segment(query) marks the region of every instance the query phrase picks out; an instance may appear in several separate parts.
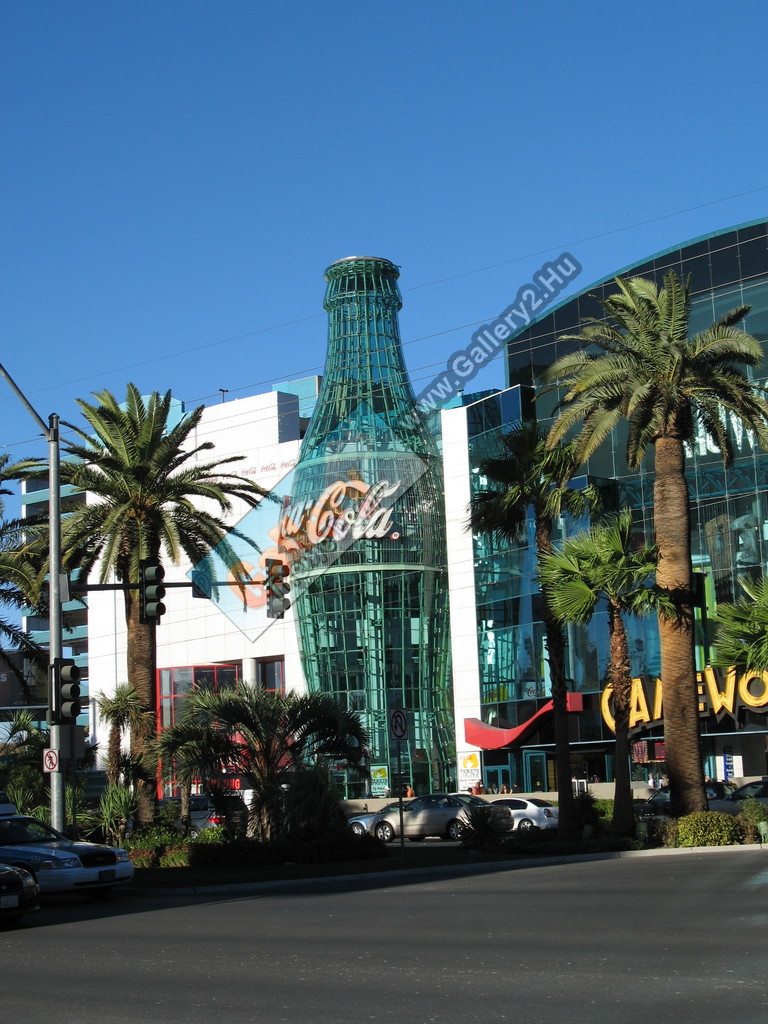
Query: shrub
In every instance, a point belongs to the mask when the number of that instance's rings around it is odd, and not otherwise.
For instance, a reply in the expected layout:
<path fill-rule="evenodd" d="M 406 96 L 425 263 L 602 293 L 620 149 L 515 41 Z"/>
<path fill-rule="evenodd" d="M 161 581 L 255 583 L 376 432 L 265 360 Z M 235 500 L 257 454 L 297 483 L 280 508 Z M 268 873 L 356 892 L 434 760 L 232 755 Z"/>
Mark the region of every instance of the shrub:
<path fill-rule="evenodd" d="M 508 835 L 509 830 L 506 825 L 493 810 L 492 806 L 483 807 L 469 805 L 464 812 L 466 819 L 461 835 L 461 844 L 465 849 L 478 850 L 491 850 L 500 848 L 503 844 Z"/>
<path fill-rule="evenodd" d="M 180 841 L 179 833 L 174 828 L 163 826 L 150 826 L 138 830 L 125 839 L 125 848 L 128 852 L 131 860 L 136 867 L 152 867 L 159 866 L 170 850 L 187 849 L 189 841 Z M 175 864 L 163 866 L 179 866 Z"/>
<path fill-rule="evenodd" d="M 726 846 L 742 843 L 744 838 L 744 829 L 736 817 L 722 812 L 714 811 L 704 811 L 691 814 L 678 820 L 676 846 L 681 847 L 714 846 Z"/>
<path fill-rule="evenodd" d="M 759 842 L 758 823 L 762 821 L 768 821 L 768 807 L 757 800 L 753 798 L 749 798 L 741 804 L 741 810 L 738 818 L 744 830 L 746 843 L 754 843 Z"/>

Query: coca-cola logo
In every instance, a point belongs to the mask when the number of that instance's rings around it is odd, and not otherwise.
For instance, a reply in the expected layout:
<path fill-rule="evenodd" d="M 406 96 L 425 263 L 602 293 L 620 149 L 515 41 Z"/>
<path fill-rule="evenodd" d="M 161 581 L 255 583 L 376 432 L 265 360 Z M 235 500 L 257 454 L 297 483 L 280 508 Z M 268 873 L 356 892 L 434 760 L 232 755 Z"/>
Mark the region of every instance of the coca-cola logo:
<path fill-rule="evenodd" d="M 267 560 L 281 560 L 290 569 L 300 568 L 303 559 L 309 566 L 312 551 L 329 542 L 348 544 L 357 540 L 395 539 L 399 538 L 399 533 L 393 530 L 393 507 L 384 503 L 400 491 L 402 482 L 382 480 L 370 485 L 359 479 L 336 480 L 324 489 L 318 498 L 288 506 L 275 527 L 268 532 L 273 545 L 261 552 L 257 566 L 243 560 L 231 566 L 228 573 L 228 584 L 249 608 L 258 608 L 266 603 L 267 597 L 264 587 Z"/>

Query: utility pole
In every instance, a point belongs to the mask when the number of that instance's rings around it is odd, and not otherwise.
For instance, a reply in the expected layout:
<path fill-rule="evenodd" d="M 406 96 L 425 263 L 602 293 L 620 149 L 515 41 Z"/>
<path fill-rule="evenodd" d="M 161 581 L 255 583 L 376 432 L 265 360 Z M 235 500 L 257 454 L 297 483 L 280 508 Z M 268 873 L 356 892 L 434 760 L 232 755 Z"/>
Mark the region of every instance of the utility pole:
<path fill-rule="evenodd" d="M 50 743 L 52 749 L 58 752 L 59 771 L 50 772 L 51 816 L 51 825 L 61 832 L 65 826 L 65 774 L 61 768 L 61 726 L 53 720 L 53 688 L 55 684 L 54 669 L 62 655 L 61 564 L 61 522 L 59 416 L 54 413 L 50 414 L 47 426 L 4 367 L 0 363 L 0 372 L 42 431 L 49 445 L 49 623 L 50 632 L 49 653 L 49 697 Z"/>

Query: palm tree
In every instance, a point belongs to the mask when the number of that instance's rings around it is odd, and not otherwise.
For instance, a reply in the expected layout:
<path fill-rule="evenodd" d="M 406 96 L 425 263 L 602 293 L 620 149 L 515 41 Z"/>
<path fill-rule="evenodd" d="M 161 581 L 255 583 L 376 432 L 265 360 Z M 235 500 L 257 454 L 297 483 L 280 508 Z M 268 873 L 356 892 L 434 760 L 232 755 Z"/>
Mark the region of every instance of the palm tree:
<path fill-rule="evenodd" d="M 214 446 L 210 442 L 194 445 L 194 434 L 203 412 L 203 406 L 184 416 L 176 425 L 170 425 L 171 393 L 143 398 L 133 384 L 128 384 L 126 401 L 122 406 L 108 390 L 96 394 L 98 404 L 77 400 L 89 428 L 71 427 L 78 439 L 65 444 L 67 459 L 62 461 L 61 480 L 87 493 L 89 502 L 66 511 L 62 527 L 62 547 L 64 568 L 80 568 L 83 579 L 98 567 L 98 581 L 105 584 L 113 572 L 124 590 L 127 631 L 127 678 L 147 716 L 139 716 L 131 723 L 131 755 L 139 767 L 138 788 L 139 805 L 138 818 L 142 825 L 152 819 L 155 781 L 148 752 L 155 727 L 156 702 L 155 685 L 156 652 L 155 625 L 140 623 L 138 589 L 140 560 L 159 561 L 161 554 L 177 565 L 183 553 L 195 565 L 228 535 L 237 535 L 221 518 L 232 511 L 234 498 L 253 508 L 266 493 L 251 481 L 224 470 L 242 456 L 202 461 L 200 455 Z"/>
<path fill-rule="evenodd" d="M 740 421 L 768 447 L 768 403 L 746 376 L 745 368 L 758 368 L 764 355 L 760 342 L 737 327 L 750 307 L 735 308 L 706 330 L 689 339 L 690 279 L 683 284 L 673 271 L 664 276 L 663 288 L 646 279 L 616 280 L 618 292 L 601 301 L 609 320 L 589 319 L 579 333 L 559 339 L 579 343 L 580 349 L 561 358 L 543 375 L 550 388 L 564 388 L 559 414 L 549 434 L 548 444 L 554 447 L 576 430 L 575 451 L 581 463 L 591 456 L 623 418 L 628 424 L 627 460 L 631 469 L 638 469 L 650 445 L 655 453 L 654 526 L 659 555 L 657 586 L 669 595 L 675 613 L 659 613 L 667 762 L 673 813 L 682 814 L 706 809 L 697 706 L 689 495 L 685 474 L 685 449 L 700 428 L 716 443 L 726 466 L 732 461 L 733 449 L 725 414 Z"/>
<path fill-rule="evenodd" d="M 524 423 L 501 436 L 502 455 L 482 461 L 481 472 L 493 483 L 493 489 L 473 495 L 469 521 L 472 529 L 508 541 L 517 541 L 531 513 L 534 521 L 536 550 L 538 559 L 552 550 L 553 523 L 563 512 L 578 516 L 597 505 L 597 493 L 591 486 L 580 492 L 566 486 L 577 465 L 569 446 L 547 448 L 543 435 L 536 424 Z M 560 829 L 566 835 L 574 828 L 574 807 L 569 745 L 564 635 L 560 625 L 552 612 L 547 595 L 542 594 L 542 611 L 552 690 Z"/>
<path fill-rule="evenodd" d="M 226 771 L 241 775 L 254 794 L 248 832 L 272 843 L 280 834 L 284 813 L 284 787 L 289 786 L 293 778 L 326 759 L 345 761 L 362 775 L 366 774 L 363 757 L 367 737 L 358 716 L 344 708 L 329 695 L 318 693 L 299 696 L 265 691 L 246 684 L 238 684 L 235 688 L 217 692 L 206 689 L 195 690 L 186 698 L 185 715 L 179 723 L 162 732 L 157 741 L 158 754 L 168 778 L 195 779 L 209 786 Z"/>
<path fill-rule="evenodd" d="M 624 615 L 645 615 L 658 604 L 659 594 L 649 585 L 656 570 L 657 553 L 655 546 L 645 543 L 636 545 L 630 509 L 624 511 L 564 541 L 561 546 L 541 558 L 538 577 L 558 621 L 586 625 L 603 601 L 607 604 L 610 658 L 608 675 L 612 693 L 615 723 L 615 790 L 613 823 L 618 832 L 629 834 L 635 830 L 630 776 L 629 721 L 631 686 L 631 667 Z"/>
<path fill-rule="evenodd" d="M 768 670 L 768 579 L 764 576 L 757 580 L 741 578 L 740 583 L 745 595 L 734 603 L 718 603 L 715 619 L 718 625 L 712 656 L 712 664 L 723 667 L 733 667 L 741 673 L 761 673 Z"/>
<path fill-rule="evenodd" d="M 122 751 L 122 735 L 125 730 L 141 725 L 142 719 L 151 713 L 144 709 L 134 688 L 128 684 L 121 684 L 116 687 L 113 697 L 102 693 L 96 700 L 99 717 L 109 725 L 109 733 L 106 766 L 108 781 L 113 785 L 118 783 L 123 776 L 128 783 L 134 779 L 134 766 L 130 757 L 126 758 Z"/>

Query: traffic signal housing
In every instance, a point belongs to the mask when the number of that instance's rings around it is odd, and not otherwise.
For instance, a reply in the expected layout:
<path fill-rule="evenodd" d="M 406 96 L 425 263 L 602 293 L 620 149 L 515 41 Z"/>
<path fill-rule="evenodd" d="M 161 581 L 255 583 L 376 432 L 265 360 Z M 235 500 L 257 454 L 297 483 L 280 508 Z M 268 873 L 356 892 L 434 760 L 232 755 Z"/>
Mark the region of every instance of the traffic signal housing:
<path fill-rule="evenodd" d="M 73 659 L 65 658 L 55 658 L 53 669 L 53 713 L 54 721 L 58 723 L 74 722 L 80 714 L 82 709 L 82 704 L 80 700 L 80 685 L 81 671 Z"/>
<path fill-rule="evenodd" d="M 289 573 L 289 566 L 283 561 L 276 559 L 266 559 L 265 565 L 266 573 L 265 586 L 267 601 L 267 618 L 282 619 L 286 611 L 290 606 L 290 601 L 287 596 L 290 590 L 287 580 Z"/>
<path fill-rule="evenodd" d="M 161 602 L 166 593 L 166 589 L 162 582 L 165 576 L 165 571 L 161 564 L 148 560 L 141 560 L 139 568 L 140 575 L 139 600 L 139 621 L 143 624 L 157 625 L 166 610 L 166 606 Z"/>

